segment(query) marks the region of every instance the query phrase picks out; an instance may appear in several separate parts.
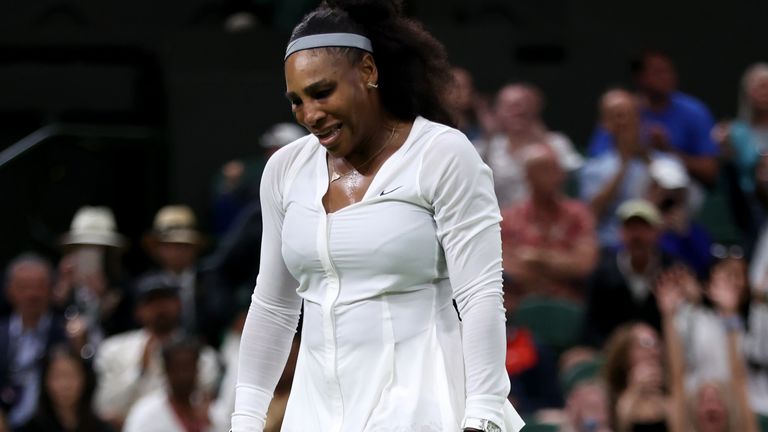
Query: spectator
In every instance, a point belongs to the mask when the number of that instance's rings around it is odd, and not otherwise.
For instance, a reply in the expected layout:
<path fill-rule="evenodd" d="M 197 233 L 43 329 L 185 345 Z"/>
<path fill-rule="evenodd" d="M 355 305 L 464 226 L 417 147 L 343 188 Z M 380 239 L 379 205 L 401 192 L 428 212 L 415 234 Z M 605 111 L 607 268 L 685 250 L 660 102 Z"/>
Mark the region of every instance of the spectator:
<path fill-rule="evenodd" d="M 643 131 L 652 149 L 673 154 L 681 160 L 692 177 L 706 185 L 714 185 L 718 174 L 718 166 L 716 156 L 719 150 L 709 134 L 715 124 L 707 107 L 699 100 L 677 90 L 677 77 L 675 68 L 669 56 L 659 50 L 647 50 L 631 63 L 631 67 L 634 81 L 640 96 Z M 588 155 L 593 156 L 601 154 L 616 145 L 611 133 L 604 129 L 598 129 L 591 139 Z"/>
<path fill-rule="evenodd" d="M 583 300 L 583 283 L 595 267 L 598 251 L 594 227 L 594 220 L 589 210 L 579 201 L 568 199 L 561 191 L 566 174 L 558 162 L 557 156 L 550 146 L 543 144 L 532 144 L 521 153 L 530 195 L 531 196 L 518 204 L 502 210 L 503 268 L 511 276 L 516 290 L 524 295 L 533 294 Z"/>
<path fill-rule="evenodd" d="M 228 319 L 226 315 L 231 309 L 231 292 L 225 289 L 221 289 L 208 279 L 198 267 L 198 258 L 206 242 L 203 235 L 197 230 L 195 213 L 188 207 L 181 205 L 170 205 L 162 208 L 156 214 L 152 231 L 144 237 L 144 243 L 148 252 L 160 266 L 158 270 L 151 272 L 152 275 L 163 275 L 173 280 L 180 289 L 179 296 L 181 303 L 181 325 L 187 333 L 200 335 L 210 343 L 217 343 Z"/>
<path fill-rule="evenodd" d="M 577 384 L 567 395 L 566 405 L 567 423 L 561 427 L 560 432 L 611 432 L 609 424 L 609 415 L 608 398 L 605 388 L 599 381 L 593 380 L 589 380 Z"/>
<path fill-rule="evenodd" d="M 646 323 L 656 330 L 660 329 L 660 316 L 652 290 L 655 279 L 661 274 L 662 270 L 673 264 L 673 259 L 660 249 L 658 242 L 662 220 L 657 210 L 651 203 L 644 200 L 630 200 L 621 205 L 617 211 L 621 224 L 622 247 L 618 250 L 610 249 L 604 250 L 596 270 L 590 278 L 585 317 L 585 341 L 593 346 L 599 347 L 612 332 L 623 323 L 634 321 Z"/>
<path fill-rule="evenodd" d="M 261 248 L 262 220 L 261 206 L 258 197 L 258 185 L 264 161 L 246 161 L 236 160 L 229 163 L 239 166 L 236 170 L 242 171 L 234 190 L 249 191 L 240 193 L 234 206 L 237 210 L 230 214 L 224 231 L 217 227 L 217 232 L 221 237 L 215 250 L 204 261 L 201 266 L 206 276 L 206 285 L 215 286 L 217 290 L 234 293 L 241 286 L 254 287 L 259 269 L 259 261 Z M 293 123 L 278 123 L 270 128 L 260 137 L 260 144 L 268 157 L 284 146 L 306 134 L 307 130 Z M 219 195 L 215 200 L 217 204 L 235 197 L 226 198 L 227 193 L 220 189 Z"/>
<path fill-rule="evenodd" d="M 180 288 L 175 280 L 163 275 L 153 275 L 143 278 L 137 286 L 136 299 L 136 314 L 142 328 L 116 335 L 106 339 L 102 344 L 95 359 L 95 368 L 98 379 L 95 400 L 96 409 L 101 416 L 116 424 L 121 424 L 130 409 L 139 398 L 163 388 L 164 376 L 160 348 L 164 342 L 183 332 L 180 326 L 181 312 Z M 204 348 L 200 357 L 199 372 L 198 377 L 201 390 L 212 394 L 213 387 L 219 375 L 219 367 L 215 352 L 209 348 Z"/>
<path fill-rule="evenodd" d="M 706 323 L 707 314 L 681 316 L 680 310 L 687 298 L 691 298 L 691 277 L 679 269 L 672 269 L 661 276 L 657 288 L 657 296 L 663 319 L 663 332 L 670 370 L 669 379 L 675 412 L 680 412 L 674 430 L 719 431 L 734 431 L 757 432 L 756 416 L 750 410 L 747 387 L 746 364 L 740 352 L 741 337 L 738 325 L 728 324 L 728 320 L 736 317 L 741 290 L 735 288 L 746 280 L 744 266 L 733 267 L 734 261 L 724 261 L 713 269 L 709 293 L 711 298 L 724 318 L 726 336 L 719 338 L 723 331 Z M 717 363 L 727 363 L 727 379 L 728 387 L 728 397 L 723 386 L 713 377 L 701 374 L 701 365 L 697 365 L 700 361 L 716 360 L 718 355 L 726 357 Z M 691 388 L 689 400 L 690 411 L 685 407 L 686 352 L 697 368 Z M 690 342 L 701 340 L 702 334 L 691 334 L 691 332 L 707 331 L 708 348 L 713 354 L 700 357 L 704 351 Z M 681 324 L 696 326 L 680 332 Z M 750 341 L 744 340 L 744 348 L 750 350 Z M 726 405 L 728 398 L 732 403 Z M 724 342 L 719 347 L 717 342 Z"/>
<path fill-rule="evenodd" d="M 11 429 L 18 428 L 29 420 L 36 410 L 40 391 L 40 377 L 42 373 L 42 360 L 52 346 L 69 342 L 63 319 L 52 312 L 50 305 L 53 278 L 51 264 L 42 257 L 32 254 L 23 254 L 11 261 L 6 272 L 6 294 L 12 307 L 12 315 L 0 321 L 0 400 L 2 407 L 8 414 L 8 424 Z"/>
<path fill-rule="evenodd" d="M 454 84 L 454 88 L 451 94 L 453 106 L 453 110 L 456 121 L 457 128 L 465 134 L 470 141 L 474 141 L 484 136 L 484 132 L 480 124 L 478 116 L 478 97 L 477 97 L 472 76 L 468 70 L 458 67 L 453 67 L 452 72 Z"/>
<path fill-rule="evenodd" d="M 602 125 L 614 142 L 614 146 L 597 156 L 589 158 L 580 174 L 580 188 L 581 198 L 589 204 L 597 222 L 597 232 L 600 245 L 604 247 L 616 247 L 619 242 L 619 224 L 615 217 L 617 207 L 624 201 L 645 197 L 649 182 L 648 166 L 653 160 L 672 157 L 667 154 L 652 150 L 643 139 L 640 129 L 640 111 L 635 97 L 625 90 L 615 89 L 603 94 L 600 101 L 600 108 Z"/>
<path fill-rule="evenodd" d="M 738 118 L 732 121 L 720 123 L 712 134 L 721 147 L 721 155 L 725 172 L 732 175 L 736 187 L 731 189 L 730 202 L 734 215 L 746 237 L 748 246 L 756 239 L 760 228 L 765 220 L 765 209 L 768 204 L 768 132 L 768 63 L 757 63 L 750 66 L 743 75 L 739 95 L 739 109 Z"/>
<path fill-rule="evenodd" d="M 201 346 L 195 341 L 184 337 L 168 340 L 162 350 L 164 370 L 168 385 L 167 389 L 161 390 L 146 396 L 139 400 L 128 414 L 123 432 L 213 432 L 208 418 L 206 397 L 195 393 L 199 392 L 197 378 L 201 355 Z"/>
<path fill-rule="evenodd" d="M 649 167 L 651 181 L 647 195 L 648 200 L 658 208 L 662 216 L 663 224 L 660 240 L 661 247 L 666 253 L 679 259 L 694 271 L 699 278 L 703 279 L 707 277 L 712 260 L 711 252 L 713 245 L 709 234 L 704 227 L 694 221 L 689 201 L 690 179 L 682 164 L 673 159 L 659 159 L 652 162 Z"/>
<path fill-rule="evenodd" d="M 619 326 L 612 334 L 605 346 L 605 355 L 606 359 L 603 369 L 603 375 L 607 386 L 609 402 L 611 409 L 611 426 L 613 430 L 631 432 L 635 426 L 648 428 L 643 430 L 668 430 L 663 427 L 667 422 L 667 413 L 666 406 L 668 400 L 662 385 L 663 369 L 661 343 L 657 331 L 645 323 L 631 322 Z"/>
<path fill-rule="evenodd" d="M 715 382 L 733 383 L 742 379 L 745 389 L 735 388 L 729 389 L 735 399 L 746 389 L 745 396 L 750 398 L 743 404 L 761 415 L 768 415 L 768 335 L 768 306 L 758 299 L 751 299 L 746 274 L 746 264 L 742 258 L 727 257 L 713 267 L 707 294 L 715 308 L 703 307 L 704 294 L 698 284 L 683 275 L 677 274 L 667 275 L 682 292 L 680 304 L 675 310 L 675 321 L 685 355 L 686 380 L 685 385 L 689 392 L 698 388 L 702 383 Z M 731 343 L 741 348 L 731 354 Z M 744 419 L 743 413 L 739 416 Z"/>
<path fill-rule="evenodd" d="M 53 290 L 53 302 L 56 308 L 64 312 L 73 341 L 84 358 L 92 358 L 99 343 L 108 335 L 127 330 L 133 324 L 130 314 L 130 307 L 120 283 L 123 276 L 120 261 L 120 253 L 127 243 L 124 237 L 116 232 L 114 216 L 109 208 L 85 206 L 79 209 L 73 218 L 70 231 L 63 236 L 61 241 L 65 254 L 59 263 L 59 276 Z"/>
<path fill-rule="evenodd" d="M 489 140 L 485 153 L 485 161 L 493 171 L 496 194 L 501 208 L 507 207 L 523 200 L 528 196 L 524 170 L 519 157 L 520 150 L 531 144 L 542 143 L 549 145 L 555 151 L 562 166 L 567 171 L 572 171 L 580 167 L 582 162 L 581 156 L 575 151 L 571 142 L 564 134 L 548 131 L 541 117 L 544 101 L 541 92 L 531 84 L 519 83 L 505 86 L 498 92 L 495 109 L 500 132 Z"/>
<path fill-rule="evenodd" d="M 294 123 L 277 123 L 269 128 L 260 138 L 259 143 L 264 153 L 253 157 L 230 160 L 222 166 L 220 175 L 215 179 L 212 208 L 214 224 L 213 234 L 217 237 L 225 236 L 236 222 L 241 213 L 253 203 L 258 201 L 258 188 L 262 172 L 267 159 L 278 149 L 307 134 L 306 129 Z"/>
<path fill-rule="evenodd" d="M 67 346 L 59 346 L 51 350 L 42 367 L 41 392 L 36 415 L 18 432 L 113 432 L 112 428 L 96 416 L 92 408 L 92 398 L 94 387 L 94 378 L 86 363 L 82 359 L 78 352 Z"/>

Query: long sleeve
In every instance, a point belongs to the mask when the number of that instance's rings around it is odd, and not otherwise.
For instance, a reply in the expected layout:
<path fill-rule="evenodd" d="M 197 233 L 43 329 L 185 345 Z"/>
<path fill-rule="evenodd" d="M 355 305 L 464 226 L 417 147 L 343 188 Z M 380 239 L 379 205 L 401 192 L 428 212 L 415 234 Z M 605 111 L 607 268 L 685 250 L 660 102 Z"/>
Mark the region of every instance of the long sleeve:
<path fill-rule="evenodd" d="M 232 417 L 232 432 L 251 432 L 263 430 L 268 407 L 276 385 L 285 365 L 299 318 L 301 300 L 295 291 L 297 283 L 287 270 L 281 252 L 284 211 L 282 205 L 283 172 L 286 152 L 278 152 L 270 159 L 265 168 L 260 188 L 263 224 L 263 231 L 259 274 L 244 329 L 241 344 L 236 391 L 235 410 Z"/>
<path fill-rule="evenodd" d="M 463 324 L 462 339 L 466 381 L 466 395 L 465 417 L 488 419 L 499 425 L 504 425 L 504 407 L 511 386 L 505 370 L 505 331 L 502 295 L 502 262 L 499 209 L 494 193 L 491 171 L 481 160 L 469 141 L 455 130 L 438 135 L 429 145 L 420 168 L 419 181 L 423 198 L 433 206 L 438 238 L 444 250 L 450 280 Z"/>

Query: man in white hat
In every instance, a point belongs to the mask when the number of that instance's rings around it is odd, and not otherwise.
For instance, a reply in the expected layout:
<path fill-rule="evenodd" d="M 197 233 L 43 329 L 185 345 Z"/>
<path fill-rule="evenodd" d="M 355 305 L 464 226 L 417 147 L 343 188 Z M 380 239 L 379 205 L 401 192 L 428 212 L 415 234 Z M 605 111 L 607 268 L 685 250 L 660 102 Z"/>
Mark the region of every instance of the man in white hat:
<path fill-rule="evenodd" d="M 665 252 L 678 258 L 691 268 L 702 279 L 708 276 L 710 267 L 713 261 L 711 236 L 704 227 L 693 220 L 694 205 L 691 204 L 691 180 L 683 164 L 674 159 L 659 159 L 653 161 L 649 167 L 649 172 L 651 181 L 647 193 L 647 199 L 657 206 L 663 219 L 662 232 L 659 240 L 662 248 Z"/>
<path fill-rule="evenodd" d="M 57 308 L 66 312 L 68 326 L 84 356 L 88 358 L 95 353 L 95 349 L 104 337 L 127 329 L 133 325 L 130 309 L 130 303 L 124 294 L 123 279 L 124 275 L 120 263 L 121 254 L 127 244 L 126 240 L 117 230 L 114 215 L 108 207 L 84 206 L 77 211 L 72 219 L 70 231 L 62 235 L 60 243 L 63 249 L 64 254 L 59 264 L 59 276 L 54 287 L 52 301 Z"/>

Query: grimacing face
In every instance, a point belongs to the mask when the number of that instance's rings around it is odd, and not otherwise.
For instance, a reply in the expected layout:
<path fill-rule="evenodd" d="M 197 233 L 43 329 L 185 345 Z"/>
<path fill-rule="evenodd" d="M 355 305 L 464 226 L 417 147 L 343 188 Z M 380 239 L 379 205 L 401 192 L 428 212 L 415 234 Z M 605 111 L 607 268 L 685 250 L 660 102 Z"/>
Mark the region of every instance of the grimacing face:
<path fill-rule="evenodd" d="M 361 143 L 369 142 L 380 128 L 378 124 L 379 114 L 378 99 L 366 84 L 378 82 L 377 71 L 371 54 L 365 54 L 359 64 L 351 64 L 347 57 L 323 48 L 296 51 L 285 60 L 286 96 L 290 102 L 296 121 L 317 137 L 321 145 L 334 157 L 344 157 L 356 150 Z"/>

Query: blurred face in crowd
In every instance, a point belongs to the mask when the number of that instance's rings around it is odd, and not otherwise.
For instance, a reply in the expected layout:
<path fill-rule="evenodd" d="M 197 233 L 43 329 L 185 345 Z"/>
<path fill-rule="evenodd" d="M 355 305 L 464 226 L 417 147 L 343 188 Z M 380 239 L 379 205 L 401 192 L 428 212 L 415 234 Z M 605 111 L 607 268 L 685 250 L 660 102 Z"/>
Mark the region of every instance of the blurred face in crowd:
<path fill-rule="evenodd" d="M 45 383 L 46 389 L 53 404 L 58 407 L 70 409 L 77 407 L 84 390 L 85 384 L 85 375 L 81 364 L 76 360 L 68 356 L 56 356 L 50 363 Z"/>
<path fill-rule="evenodd" d="M 177 328 L 181 314 L 181 302 L 177 294 L 159 292 L 150 294 L 146 298 L 141 300 L 137 310 L 138 319 L 142 326 L 154 333 L 161 334 L 168 334 Z"/>
<path fill-rule="evenodd" d="M 176 349 L 168 358 L 165 367 L 169 386 L 172 394 L 179 399 L 189 399 L 195 390 L 197 379 L 198 352 L 193 349 Z"/>
<path fill-rule="evenodd" d="M 465 69 L 456 67 L 452 69 L 453 81 L 453 87 L 451 91 L 451 99 L 454 105 L 455 109 L 461 112 L 470 110 L 473 108 L 474 98 L 474 87 L 472 78 L 469 72 Z"/>
<path fill-rule="evenodd" d="M 694 421 L 697 426 L 697 431 L 702 432 L 727 432 L 729 429 L 729 420 L 727 407 L 723 392 L 718 385 L 711 383 L 705 383 L 698 388 L 695 397 L 696 402 L 695 406 Z"/>
<path fill-rule="evenodd" d="M 180 243 L 160 242 L 156 248 L 156 256 L 163 268 L 178 273 L 195 265 L 198 253 L 198 246 L 186 243 Z"/>
<path fill-rule="evenodd" d="M 741 298 L 740 302 L 747 301 L 749 296 L 748 283 L 748 278 L 747 274 L 748 270 L 746 261 L 742 258 L 728 257 L 721 260 L 714 265 L 711 270 L 711 273 L 720 272 L 724 273 L 730 282 L 739 293 Z"/>
<path fill-rule="evenodd" d="M 640 113 L 636 98 L 629 92 L 622 90 L 612 90 L 604 94 L 601 100 L 601 115 L 603 127 L 613 136 L 619 138 L 635 138 L 638 136 L 640 127 Z"/>
<path fill-rule="evenodd" d="M 585 383 L 577 386 L 568 396 L 566 403 L 566 409 L 570 422 L 576 431 L 608 431 L 608 399 L 605 389 L 600 385 L 596 383 Z"/>
<path fill-rule="evenodd" d="M 643 255 L 647 255 L 655 250 L 659 232 L 657 228 L 647 221 L 638 217 L 632 217 L 622 223 L 620 234 L 623 244 L 630 256 Z"/>
<path fill-rule="evenodd" d="M 632 330 L 632 344 L 629 353 L 629 364 L 630 368 L 640 364 L 660 364 L 661 360 L 661 347 L 659 337 L 655 329 L 645 324 L 636 324 Z"/>
<path fill-rule="evenodd" d="M 652 96 L 660 96 L 665 97 L 672 93 L 677 88 L 677 77 L 675 69 L 670 59 L 663 55 L 656 53 L 646 54 L 643 60 L 643 68 L 639 73 L 637 79 L 638 86 L 645 92 Z"/>
<path fill-rule="evenodd" d="M 496 113 L 500 128 L 507 133 L 518 133 L 527 131 L 540 123 L 541 99 L 537 92 L 528 86 L 520 85 L 510 85 L 501 89 L 497 97 L 496 106 Z"/>
<path fill-rule="evenodd" d="M 753 111 L 762 112 L 768 112 L 768 66 L 754 68 L 746 79 L 746 91 L 749 104 Z"/>
<path fill-rule="evenodd" d="M 565 174 L 554 152 L 548 145 L 542 144 L 536 144 L 526 148 L 523 158 L 525 163 L 527 180 L 533 196 L 551 196 L 556 195 L 560 192 L 562 185 L 565 180 Z"/>
<path fill-rule="evenodd" d="M 8 299 L 14 308 L 15 312 L 19 313 L 23 318 L 37 319 L 48 311 L 50 299 L 52 279 L 48 269 L 44 266 L 38 263 L 30 262 L 24 262 L 11 269 L 11 273 L 9 277 L 7 289 Z"/>

